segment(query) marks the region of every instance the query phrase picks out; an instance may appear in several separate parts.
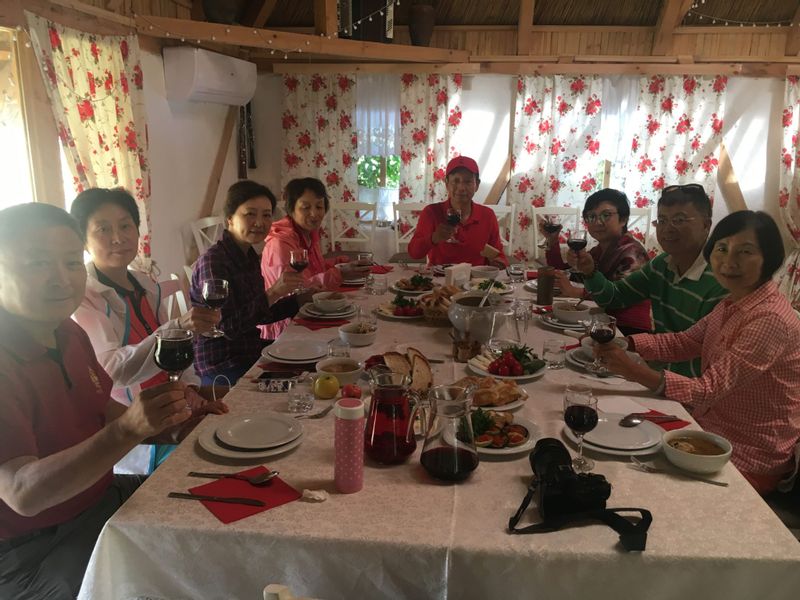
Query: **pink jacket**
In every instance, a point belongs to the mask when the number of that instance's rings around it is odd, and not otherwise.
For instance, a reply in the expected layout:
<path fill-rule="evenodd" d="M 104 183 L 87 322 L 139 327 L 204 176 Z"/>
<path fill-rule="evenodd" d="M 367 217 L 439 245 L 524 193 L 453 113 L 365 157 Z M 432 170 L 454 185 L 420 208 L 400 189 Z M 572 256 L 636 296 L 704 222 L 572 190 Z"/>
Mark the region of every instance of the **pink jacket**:
<path fill-rule="evenodd" d="M 309 258 L 309 265 L 303 273 L 306 285 L 331 289 L 339 288 L 342 280 L 339 269 L 335 268 L 335 260 L 327 260 L 323 258 L 318 230 L 311 233 L 309 242 L 301 233 L 301 229 L 287 216 L 273 223 L 267 238 L 261 259 L 261 269 L 266 289 L 270 288 L 277 280 L 286 268 L 289 268 L 291 250 L 307 249 Z M 262 338 L 267 339 L 275 339 L 288 325 L 289 319 L 271 324 L 262 327 Z"/>

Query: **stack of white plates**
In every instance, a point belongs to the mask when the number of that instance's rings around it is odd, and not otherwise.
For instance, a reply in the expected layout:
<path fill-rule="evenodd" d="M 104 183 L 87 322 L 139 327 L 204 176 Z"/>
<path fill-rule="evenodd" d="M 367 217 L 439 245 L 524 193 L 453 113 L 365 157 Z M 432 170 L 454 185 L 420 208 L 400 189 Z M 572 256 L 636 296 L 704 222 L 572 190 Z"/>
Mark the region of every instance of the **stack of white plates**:
<path fill-rule="evenodd" d="M 227 458 L 256 459 L 279 455 L 295 448 L 302 442 L 303 426 L 299 420 L 277 413 L 265 413 L 246 417 L 231 416 L 220 419 L 216 428 L 208 427 L 199 435 L 198 442 L 203 449 L 216 456 Z"/>
<path fill-rule="evenodd" d="M 307 303 L 302 306 L 299 311 L 299 314 L 304 317 L 316 319 L 340 319 L 355 316 L 357 310 L 354 304 L 348 304 L 340 310 L 334 311 L 322 311 L 312 303 Z"/>
<path fill-rule="evenodd" d="M 585 326 L 580 324 L 566 322 L 559 319 L 551 313 L 540 314 L 539 317 L 542 323 L 550 327 L 566 330 L 582 331 L 585 330 Z"/>
<path fill-rule="evenodd" d="M 262 357 L 267 360 L 289 364 L 303 364 L 315 362 L 327 356 L 327 343 L 319 341 L 309 340 L 290 340 L 288 341 L 280 341 L 266 347 L 262 351 Z"/>
<path fill-rule="evenodd" d="M 619 456 L 631 456 L 651 454 L 660 450 L 663 430 L 652 422 L 646 421 L 634 427 L 621 427 L 618 422 L 626 415 L 615 413 L 604 413 L 600 412 L 597 426 L 584 436 L 584 448 L 598 453 Z M 576 445 L 578 441 L 577 436 L 565 425 L 563 430 L 566 437 Z"/>

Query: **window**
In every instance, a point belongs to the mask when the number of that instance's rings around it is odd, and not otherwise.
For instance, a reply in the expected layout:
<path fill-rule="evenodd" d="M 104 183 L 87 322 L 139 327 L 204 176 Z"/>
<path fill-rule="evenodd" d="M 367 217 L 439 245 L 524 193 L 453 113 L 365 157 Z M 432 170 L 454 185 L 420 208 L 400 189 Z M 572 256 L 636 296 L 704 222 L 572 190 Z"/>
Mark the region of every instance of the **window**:
<path fill-rule="evenodd" d="M 396 155 L 392 155 L 385 157 L 384 156 L 361 156 L 358 161 L 357 165 L 358 171 L 358 185 L 371 189 L 385 188 L 394 189 L 399 188 L 400 170 L 400 157 Z"/>

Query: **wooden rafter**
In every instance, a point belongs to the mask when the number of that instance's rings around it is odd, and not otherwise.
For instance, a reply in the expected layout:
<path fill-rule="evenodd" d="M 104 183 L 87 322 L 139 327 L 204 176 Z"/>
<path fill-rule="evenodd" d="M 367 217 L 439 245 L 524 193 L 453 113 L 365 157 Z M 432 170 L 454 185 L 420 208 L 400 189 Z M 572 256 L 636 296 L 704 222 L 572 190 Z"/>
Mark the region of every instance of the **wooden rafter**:
<path fill-rule="evenodd" d="M 519 0 L 519 12 L 517 30 L 517 55 L 525 55 L 529 54 L 531 43 L 531 37 L 535 4 L 535 0 Z"/>
<path fill-rule="evenodd" d="M 671 53 L 673 46 L 673 38 L 676 29 L 691 8 L 694 0 L 663 0 L 663 2 L 656 28 L 652 52 L 653 55 L 662 55 Z"/>
<path fill-rule="evenodd" d="M 277 3 L 277 0 L 251 0 L 246 10 L 243 20 L 244 25 L 260 28 L 264 27 L 266 23 L 273 11 Z"/>
<path fill-rule="evenodd" d="M 792 20 L 792 24 L 787 36 L 785 51 L 786 56 L 795 56 L 800 55 L 800 5 L 799 5 Z"/>
<path fill-rule="evenodd" d="M 317 35 L 334 36 L 338 30 L 337 9 L 337 0 L 314 0 L 313 10 L 315 26 L 315 32 Z"/>

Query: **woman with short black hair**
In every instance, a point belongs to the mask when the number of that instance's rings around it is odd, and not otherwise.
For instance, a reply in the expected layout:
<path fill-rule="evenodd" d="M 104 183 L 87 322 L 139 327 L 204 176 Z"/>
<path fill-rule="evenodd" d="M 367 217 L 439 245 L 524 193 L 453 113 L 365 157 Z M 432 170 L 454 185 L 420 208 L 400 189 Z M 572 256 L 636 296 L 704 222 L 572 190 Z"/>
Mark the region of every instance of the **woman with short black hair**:
<path fill-rule="evenodd" d="M 629 339 L 632 348 L 645 359 L 666 362 L 702 358 L 702 375 L 692 379 L 669 371 L 658 372 L 643 364 L 637 364 L 613 343 L 597 346 L 597 354 L 610 370 L 684 404 L 703 428 L 726 437 L 733 445 L 732 461 L 760 494 L 774 490 L 781 479 L 792 470 L 794 448 L 800 437 L 800 320 L 771 277 L 783 263 L 784 251 L 778 227 L 770 216 L 763 212 L 737 211 L 721 220 L 712 233 L 703 251 L 719 283 L 731 293 L 706 316 L 686 331 L 678 333 L 633 335 Z"/>

